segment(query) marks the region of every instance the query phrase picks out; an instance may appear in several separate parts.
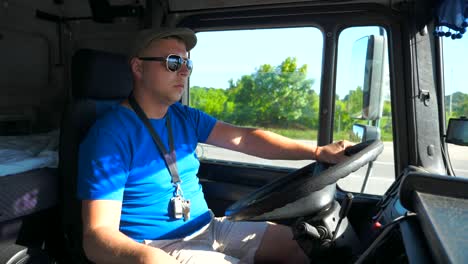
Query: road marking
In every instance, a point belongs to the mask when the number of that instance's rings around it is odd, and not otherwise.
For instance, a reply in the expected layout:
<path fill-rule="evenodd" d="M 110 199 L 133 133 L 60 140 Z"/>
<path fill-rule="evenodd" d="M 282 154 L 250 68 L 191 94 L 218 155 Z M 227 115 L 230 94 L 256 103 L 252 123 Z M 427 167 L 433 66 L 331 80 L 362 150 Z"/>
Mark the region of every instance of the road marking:
<path fill-rule="evenodd" d="M 393 178 L 388 178 L 375 176 L 371 175 L 369 178 L 369 180 L 382 180 L 391 181 L 395 181 L 395 179 Z M 363 175 L 358 175 L 352 174 L 343 178 L 342 179 L 348 178 L 363 179 L 366 177 Z"/>
<path fill-rule="evenodd" d="M 378 161 L 374 161 L 374 164 L 389 165 L 393 166 L 394 164 L 394 162 L 390 162 Z"/>

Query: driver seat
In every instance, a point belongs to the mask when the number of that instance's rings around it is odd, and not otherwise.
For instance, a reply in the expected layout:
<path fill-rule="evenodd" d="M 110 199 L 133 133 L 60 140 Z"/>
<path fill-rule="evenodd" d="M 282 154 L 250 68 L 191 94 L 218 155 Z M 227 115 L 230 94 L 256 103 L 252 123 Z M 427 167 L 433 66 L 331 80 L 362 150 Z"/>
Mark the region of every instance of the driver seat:
<path fill-rule="evenodd" d="M 133 86 L 131 71 L 126 56 L 107 52 L 87 49 L 77 50 L 72 59 L 71 71 L 72 75 L 72 99 L 66 109 L 62 119 L 59 152 L 59 170 L 61 185 L 61 201 L 62 231 L 64 242 L 64 263 L 90 263 L 85 256 L 82 246 L 82 235 L 81 202 L 76 196 L 79 145 L 86 135 L 89 129 L 100 116 L 129 95 Z"/>

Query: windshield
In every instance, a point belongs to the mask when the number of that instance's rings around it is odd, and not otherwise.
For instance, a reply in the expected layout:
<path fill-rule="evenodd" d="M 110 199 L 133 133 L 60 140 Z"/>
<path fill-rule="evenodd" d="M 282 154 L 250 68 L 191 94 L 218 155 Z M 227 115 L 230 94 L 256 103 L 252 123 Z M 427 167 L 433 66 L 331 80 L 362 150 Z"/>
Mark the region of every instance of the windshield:
<path fill-rule="evenodd" d="M 458 118 L 462 116 L 468 116 L 468 81 L 466 77 L 466 70 L 468 67 L 468 36 L 465 36 L 461 39 L 453 40 L 449 38 L 443 38 L 444 67 L 445 85 L 445 111 L 447 123 L 450 118 Z M 468 177 L 468 147 L 464 146 L 459 146 L 452 144 L 447 144 L 450 160 L 456 176 Z"/>

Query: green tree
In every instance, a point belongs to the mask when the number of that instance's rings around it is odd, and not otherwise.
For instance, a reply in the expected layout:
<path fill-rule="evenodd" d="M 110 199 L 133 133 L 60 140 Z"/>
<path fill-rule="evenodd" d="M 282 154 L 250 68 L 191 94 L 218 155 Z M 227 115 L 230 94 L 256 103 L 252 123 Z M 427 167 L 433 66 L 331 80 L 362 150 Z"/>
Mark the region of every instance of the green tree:
<path fill-rule="evenodd" d="M 468 94 L 465 94 L 461 92 L 456 92 L 451 95 L 449 95 L 445 97 L 445 101 L 446 113 L 448 113 L 449 117 L 453 117 L 468 116 Z"/>
<path fill-rule="evenodd" d="M 390 101 L 386 100 L 384 101 L 383 110 L 383 116 L 391 116 L 391 105 Z"/>
<path fill-rule="evenodd" d="M 349 121 L 350 123 L 350 118 L 349 114 L 346 109 L 346 102 L 344 101 L 339 100 L 338 96 L 335 101 L 335 111 L 334 126 L 335 132 L 339 133 L 347 128 Z"/>
<path fill-rule="evenodd" d="M 279 66 L 275 67 L 268 64 L 261 65 L 256 72 L 250 75 L 245 75 L 235 82 L 231 81 L 228 91 L 229 100 L 235 104 L 235 114 L 231 116 L 234 122 L 238 124 L 247 125 L 286 127 L 300 125 L 301 121 L 311 121 L 303 118 L 306 111 L 308 114 L 314 110 L 312 101 L 307 101 L 314 98 L 312 91 L 313 80 L 306 78 L 307 65 L 298 67 L 296 58 L 288 57 Z"/>
<path fill-rule="evenodd" d="M 352 131 L 352 127 L 354 123 L 363 123 L 357 121 L 357 118 L 360 118 L 362 114 L 363 98 L 363 94 L 362 89 L 359 85 L 355 90 L 350 90 L 348 94 L 341 100 L 337 97 L 335 101 L 335 117 L 334 124 L 335 132 L 348 131 Z"/>
<path fill-rule="evenodd" d="M 316 91 L 311 89 L 307 94 L 306 99 L 306 104 L 302 111 L 302 114 L 298 122 L 300 124 L 308 128 L 317 129 L 318 129 L 319 107 L 320 102 L 319 95 L 315 92 Z"/>
<path fill-rule="evenodd" d="M 458 118 L 462 116 L 468 116 L 468 95 L 458 91 L 450 95 L 445 96 L 445 107 L 446 121 L 448 125 L 448 123 L 450 118 Z"/>
<path fill-rule="evenodd" d="M 228 97 L 224 89 L 208 88 L 195 86 L 190 88 L 190 105 L 207 113 L 219 119 L 224 119 L 228 117 L 228 113 L 232 112 L 233 108 L 234 108 L 233 104 L 227 101 Z"/>
<path fill-rule="evenodd" d="M 346 109 L 349 114 L 353 117 L 357 117 L 361 116 L 362 112 L 363 100 L 363 94 L 362 87 L 358 86 L 356 90 L 352 90 L 347 94 L 343 100 L 344 101 L 346 102 Z"/>
<path fill-rule="evenodd" d="M 392 122 L 391 109 L 391 105 L 390 101 L 386 100 L 384 102 L 383 109 L 383 113 L 380 128 L 381 126 L 381 130 L 382 134 L 392 134 Z"/>

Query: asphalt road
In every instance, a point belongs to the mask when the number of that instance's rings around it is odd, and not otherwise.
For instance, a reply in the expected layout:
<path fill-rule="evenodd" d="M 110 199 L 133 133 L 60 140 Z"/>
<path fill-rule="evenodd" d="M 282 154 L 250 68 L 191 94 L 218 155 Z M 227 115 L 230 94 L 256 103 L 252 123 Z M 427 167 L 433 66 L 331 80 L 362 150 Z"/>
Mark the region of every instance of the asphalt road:
<path fill-rule="evenodd" d="M 374 163 L 364 192 L 375 194 L 383 194 L 392 183 L 395 178 L 393 150 L 393 146 L 392 142 L 384 142 L 384 151 Z M 311 162 L 306 160 L 302 161 L 267 160 L 233 151 L 223 149 L 204 144 L 200 144 L 197 153 L 200 158 L 216 159 L 220 160 L 244 162 L 249 163 L 283 167 L 298 168 L 305 166 Z M 456 146 L 449 143 L 449 153 L 452 165 L 457 176 L 468 177 L 468 147 Z M 338 182 L 339 186 L 345 190 L 356 192 L 361 192 L 367 169 L 367 165 L 356 172 L 343 179 Z M 305 141 L 310 144 L 315 144 L 315 141 Z"/>

